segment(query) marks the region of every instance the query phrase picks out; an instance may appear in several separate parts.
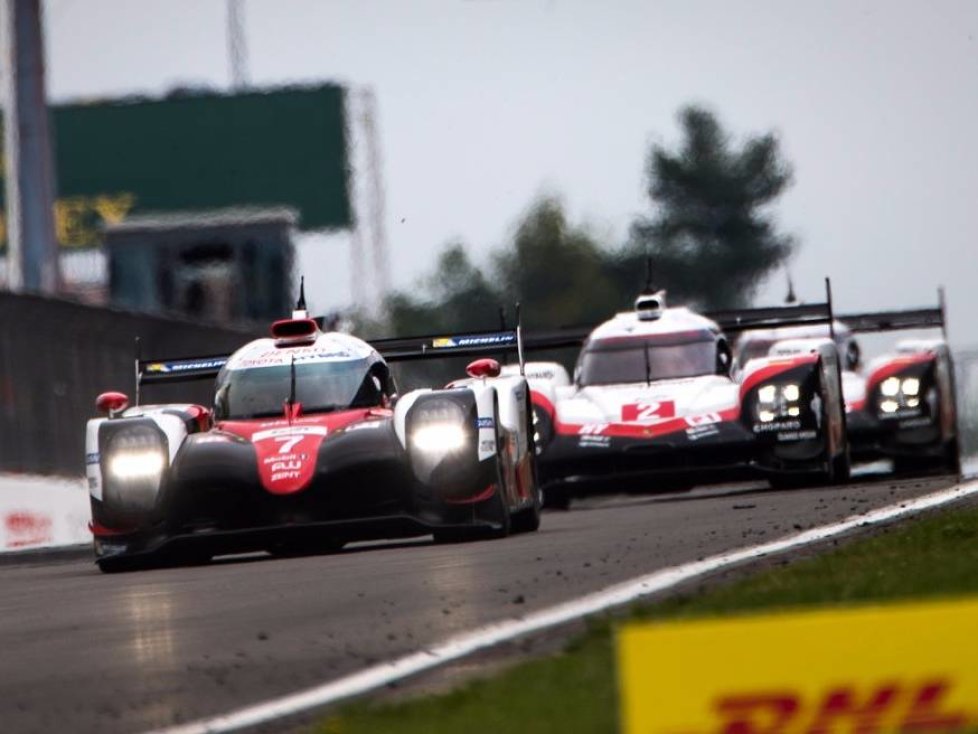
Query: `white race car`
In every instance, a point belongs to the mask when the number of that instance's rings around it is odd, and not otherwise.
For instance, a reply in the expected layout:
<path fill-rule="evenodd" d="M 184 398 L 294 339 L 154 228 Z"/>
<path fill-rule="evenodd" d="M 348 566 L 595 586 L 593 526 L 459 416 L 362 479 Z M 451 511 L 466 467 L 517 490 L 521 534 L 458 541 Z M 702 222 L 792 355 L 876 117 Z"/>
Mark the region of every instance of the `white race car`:
<path fill-rule="evenodd" d="M 572 380 L 558 362 L 531 362 L 525 365 L 533 400 L 540 474 L 549 505 L 566 505 L 572 495 L 594 491 L 653 490 L 760 473 L 779 485 L 843 481 L 849 475 L 849 453 L 845 430 L 839 356 L 835 344 L 827 339 L 810 343 L 802 354 L 752 359 L 735 375 L 726 335 L 718 322 L 684 308 L 667 308 L 662 292 L 638 297 L 634 311 L 620 313 L 583 336 L 577 333 L 527 335 L 527 347 L 537 350 L 583 343 Z M 828 323 L 831 309 L 824 305 L 749 310 L 724 314 L 724 326 L 731 331 L 787 325 Z"/>
<path fill-rule="evenodd" d="M 864 365 L 855 335 L 913 329 L 944 329 L 946 323 L 942 296 L 940 306 L 932 308 L 839 315 L 830 330 L 827 324 L 746 332 L 737 343 L 737 362 L 742 364 L 757 356 L 786 356 L 807 350 L 814 340 L 832 338 L 844 357 L 843 386 L 847 416 L 847 430 L 854 458 L 858 460 L 892 459 L 896 472 L 941 469 L 955 473 L 960 471 L 952 358 L 945 338 L 907 339 L 897 342 L 893 351 L 880 355 Z"/>

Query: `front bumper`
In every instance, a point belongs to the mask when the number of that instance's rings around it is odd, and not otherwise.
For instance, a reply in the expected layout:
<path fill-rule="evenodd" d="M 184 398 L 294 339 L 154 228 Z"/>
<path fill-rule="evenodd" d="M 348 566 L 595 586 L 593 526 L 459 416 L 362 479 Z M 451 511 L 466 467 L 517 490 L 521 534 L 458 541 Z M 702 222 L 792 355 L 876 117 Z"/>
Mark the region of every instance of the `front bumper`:
<path fill-rule="evenodd" d="M 921 458 L 940 458 L 946 448 L 946 440 L 936 419 L 926 416 L 887 420 L 881 420 L 866 410 L 854 410 L 847 413 L 847 429 L 853 456 L 856 460 L 872 460 L 886 458 L 916 457 Z"/>
<path fill-rule="evenodd" d="M 620 491 L 623 481 L 654 479 L 666 492 L 678 483 L 699 483 L 736 480 L 778 473 L 806 473 L 825 467 L 824 439 L 817 431 L 789 430 L 758 434 L 737 421 L 726 421 L 691 428 L 666 436 L 642 438 L 595 435 L 556 435 L 540 458 L 540 471 L 543 484 L 572 483 L 592 491 Z"/>

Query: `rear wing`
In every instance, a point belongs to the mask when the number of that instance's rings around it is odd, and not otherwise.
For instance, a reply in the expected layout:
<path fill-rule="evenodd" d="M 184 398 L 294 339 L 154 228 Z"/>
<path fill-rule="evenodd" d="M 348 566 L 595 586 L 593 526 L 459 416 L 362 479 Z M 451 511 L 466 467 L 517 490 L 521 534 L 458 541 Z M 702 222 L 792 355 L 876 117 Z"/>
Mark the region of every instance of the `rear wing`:
<path fill-rule="evenodd" d="M 367 342 L 389 362 L 517 353 L 522 375 L 524 367 L 522 329 L 518 324 L 515 329 L 469 332 L 462 334 L 377 339 Z M 165 360 L 140 359 L 137 339 L 137 356 L 135 363 L 136 406 L 139 404 L 140 388 L 145 385 L 166 384 L 215 378 L 229 359 L 229 355 L 216 355 Z"/>
<path fill-rule="evenodd" d="M 815 304 L 806 304 L 795 306 L 769 307 L 709 312 L 702 314 L 716 322 L 725 334 L 738 334 L 744 331 L 824 324 L 832 325 L 833 318 L 831 302 Z"/>
<path fill-rule="evenodd" d="M 936 307 L 846 314 L 838 317 L 853 333 L 865 333 L 934 328 L 940 328 L 946 340 L 947 334 L 946 304 L 944 289 L 938 288 L 938 303 Z"/>
<path fill-rule="evenodd" d="M 834 337 L 834 320 L 830 280 L 826 278 L 826 301 L 822 303 L 703 312 L 701 315 L 716 322 L 724 334 L 736 335 L 745 331 L 820 324 L 826 324 Z M 525 350 L 538 351 L 582 346 L 590 334 L 599 324 L 584 326 L 573 326 L 528 334 L 525 338 Z"/>
<path fill-rule="evenodd" d="M 428 359 L 440 359 L 452 357 L 468 357 L 498 354 L 517 354 L 522 368 L 523 362 L 523 347 L 521 327 L 491 331 L 479 331 L 450 335 L 445 334 L 369 340 L 370 345 L 389 362 L 414 361 Z"/>

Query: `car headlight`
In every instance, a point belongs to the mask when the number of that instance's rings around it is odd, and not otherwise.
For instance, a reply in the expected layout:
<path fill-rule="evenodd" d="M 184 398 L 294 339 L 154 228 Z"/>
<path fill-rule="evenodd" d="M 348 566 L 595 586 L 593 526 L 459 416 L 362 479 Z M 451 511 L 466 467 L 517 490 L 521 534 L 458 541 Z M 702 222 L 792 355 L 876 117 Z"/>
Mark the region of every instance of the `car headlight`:
<path fill-rule="evenodd" d="M 462 448 L 466 442 L 466 434 L 462 426 L 456 423 L 448 423 L 440 424 L 436 423 L 418 427 L 412 431 L 411 440 L 414 447 L 424 452 L 451 452 Z"/>
<path fill-rule="evenodd" d="M 127 480 L 140 479 L 159 476 L 165 467 L 165 458 L 159 450 L 145 450 L 143 451 L 125 451 L 112 455 L 108 462 L 108 470 L 113 476 L 121 480 Z"/>
<path fill-rule="evenodd" d="M 802 393 L 800 385 L 796 383 L 785 383 L 783 384 L 765 384 L 757 390 L 757 401 L 755 412 L 757 419 L 762 423 L 770 423 L 780 418 L 799 418 L 802 412 L 801 399 Z"/>
<path fill-rule="evenodd" d="M 879 394 L 877 400 L 877 405 L 880 417 L 895 417 L 899 418 L 916 416 L 924 412 L 924 404 L 922 403 L 923 381 L 920 376 L 915 375 L 905 376 L 894 375 L 886 378 L 879 385 Z"/>
<path fill-rule="evenodd" d="M 116 434 L 112 439 L 106 453 L 106 468 L 111 477 L 122 482 L 158 479 L 167 465 L 166 448 L 158 431 L 141 425 Z"/>
<path fill-rule="evenodd" d="M 454 401 L 445 399 L 425 400 L 416 405 L 411 414 L 409 438 L 411 448 L 430 453 L 451 453 L 462 449 L 468 442 L 470 430 L 468 430 L 466 413 L 460 405 Z"/>

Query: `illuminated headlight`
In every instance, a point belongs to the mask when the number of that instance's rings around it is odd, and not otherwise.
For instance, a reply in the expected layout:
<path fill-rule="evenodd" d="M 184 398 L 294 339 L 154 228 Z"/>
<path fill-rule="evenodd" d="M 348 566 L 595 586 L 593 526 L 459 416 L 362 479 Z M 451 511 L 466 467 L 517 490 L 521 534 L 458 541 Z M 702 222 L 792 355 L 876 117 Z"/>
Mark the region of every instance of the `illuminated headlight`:
<path fill-rule="evenodd" d="M 466 413 L 458 403 L 444 399 L 435 399 L 418 403 L 411 413 L 409 425 L 409 440 L 412 448 L 427 453 L 450 453 L 459 450 L 467 444 L 471 431 L 467 430 L 468 420 Z"/>
<path fill-rule="evenodd" d="M 125 480 L 147 479 L 157 477 L 161 474 L 166 464 L 165 458 L 160 450 L 146 449 L 148 450 L 132 450 L 115 452 L 108 460 L 108 470 L 116 479 Z"/>
<path fill-rule="evenodd" d="M 896 377 L 889 377 L 882 382 L 880 388 L 882 395 L 888 397 L 894 397 L 899 393 L 900 387 L 900 380 Z"/>
<path fill-rule="evenodd" d="M 784 384 L 767 384 L 760 387 L 757 392 L 756 416 L 758 421 L 762 423 L 770 423 L 780 418 L 800 418 L 802 413 L 800 402 L 802 396 L 800 385 L 796 383 L 786 383 Z"/>
<path fill-rule="evenodd" d="M 157 480 L 167 466 L 167 453 L 162 437 L 156 430 L 143 426 L 118 432 L 111 440 L 106 453 L 106 469 L 111 477 L 123 481 Z"/>
<path fill-rule="evenodd" d="M 895 375 L 886 378 L 879 385 L 878 411 L 881 416 L 887 416 L 902 417 L 906 415 L 919 415 L 925 406 L 921 397 L 925 387 L 920 376 L 899 376 Z M 937 410 L 931 410 L 931 415 L 935 414 Z"/>
<path fill-rule="evenodd" d="M 419 450 L 427 452 L 451 452 L 462 448 L 466 442 L 466 433 L 462 425 L 455 423 L 434 423 L 421 426 L 413 430 L 411 434 L 412 445 Z"/>

